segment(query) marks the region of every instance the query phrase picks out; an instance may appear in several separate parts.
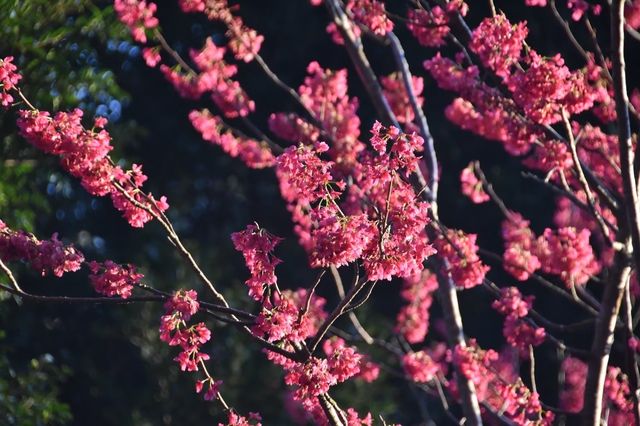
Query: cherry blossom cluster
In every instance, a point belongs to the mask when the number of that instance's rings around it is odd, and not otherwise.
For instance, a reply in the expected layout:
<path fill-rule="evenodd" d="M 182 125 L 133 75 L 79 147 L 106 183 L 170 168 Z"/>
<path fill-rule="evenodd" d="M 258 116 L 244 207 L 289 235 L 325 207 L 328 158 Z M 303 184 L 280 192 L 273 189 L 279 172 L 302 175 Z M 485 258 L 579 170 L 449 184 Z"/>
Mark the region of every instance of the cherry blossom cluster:
<path fill-rule="evenodd" d="M 346 6 L 346 10 L 350 12 L 355 22 L 366 27 L 376 35 L 383 36 L 388 32 L 392 31 L 394 26 L 392 21 L 387 16 L 384 3 L 382 1 L 374 0 L 349 0 Z"/>
<path fill-rule="evenodd" d="M 471 40 L 469 44 L 469 49 L 478 55 L 484 66 L 491 70 L 498 76 L 505 79 L 510 76 L 513 65 L 517 64 L 520 59 L 523 43 L 527 36 L 528 30 L 525 23 L 511 24 L 504 14 L 499 14 L 494 17 L 485 18 L 477 28 L 473 31 Z"/>
<path fill-rule="evenodd" d="M 553 412 L 544 409 L 537 393 L 527 388 L 519 377 L 513 362 L 507 353 L 499 354 L 492 350 L 484 350 L 479 347 L 474 339 L 471 339 L 467 347 L 456 346 L 450 355 L 452 363 L 458 366 L 461 372 L 465 377 L 473 382 L 476 387 L 479 399 L 500 412 L 516 424 L 523 425 L 553 425 L 554 416 Z"/>
<path fill-rule="evenodd" d="M 397 316 L 395 331 L 402 334 L 408 342 L 414 344 L 422 342 L 425 338 L 429 329 L 429 312 L 433 299 L 433 294 L 438 287 L 437 276 L 433 273 L 425 269 L 421 274 L 406 278 L 401 292 L 401 296 L 406 303 L 401 309 Z"/>
<path fill-rule="evenodd" d="M 485 191 L 482 183 L 478 178 L 475 172 L 475 168 L 473 162 L 471 162 L 461 171 L 460 178 L 462 193 L 470 199 L 474 204 L 480 204 L 490 200 L 490 196 Z"/>
<path fill-rule="evenodd" d="M 201 134 L 203 139 L 210 142 L 215 145 L 219 146 L 225 153 L 234 158 L 239 158 L 249 167 L 258 169 L 272 166 L 275 159 L 269 148 L 262 142 L 240 135 L 235 134 L 230 128 L 226 127 L 224 123 L 220 117 L 213 115 L 207 109 L 200 111 L 190 111 L 189 118 L 194 128 Z"/>
<path fill-rule="evenodd" d="M 533 296 L 528 296 L 524 298 L 516 287 L 509 287 L 501 290 L 500 299 L 493 302 L 492 307 L 505 317 L 503 334 L 509 344 L 519 350 L 521 356 L 525 357 L 529 357 L 529 347 L 539 345 L 544 341 L 546 334 L 544 328 L 535 326 L 525 320 L 525 318 L 528 314 L 534 300 Z"/>
<path fill-rule="evenodd" d="M 136 272 L 136 268 L 132 265 L 121 266 L 112 261 L 108 260 L 103 263 L 93 261 L 88 263 L 90 272 L 89 279 L 96 292 L 109 297 L 113 296 L 117 296 L 123 299 L 130 297 L 134 286 L 138 285 L 144 276 Z"/>
<path fill-rule="evenodd" d="M 408 15 L 407 27 L 420 44 L 430 47 L 440 47 L 445 44 L 445 40 L 450 32 L 450 22 L 451 18 L 458 14 L 465 16 L 468 10 L 468 6 L 463 0 L 454 0 L 446 3 L 444 8 L 437 5 L 428 10 L 421 8 L 409 10 Z"/>
<path fill-rule="evenodd" d="M 290 344 L 298 344 L 315 334 L 327 315 L 324 309 L 325 299 L 314 294 L 308 300 L 308 290 L 302 288 L 295 291 L 287 290 L 273 295 L 274 302 L 267 300 L 263 303 L 261 310 L 255 321 L 252 330 L 256 335 L 263 336 L 270 342 L 285 341 Z"/>
<path fill-rule="evenodd" d="M 192 325 L 187 324 L 193 315 L 198 312 L 200 306 L 197 300 L 197 293 L 193 290 L 184 291 L 180 289 L 165 304 L 165 315 L 161 316 L 160 339 L 171 346 L 180 346 L 182 351 L 175 359 L 179 364 L 182 371 L 199 371 L 199 365 L 210 358 L 208 354 L 201 352 L 201 346 L 210 340 L 212 334 L 203 322 Z M 216 383 L 209 380 L 210 389 L 218 388 Z M 207 399 L 216 397 L 208 393 L 204 395 Z"/>
<path fill-rule="evenodd" d="M 283 365 L 287 373 L 285 377 L 285 383 L 290 386 L 294 386 L 295 390 L 293 396 L 295 400 L 300 401 L 307 410 L 314 411 L 314 407 L 318 405 L 317 397 L 329 391 L 331 387 L 356 375 L 360 372 L 360 365 L 363 357 L 353 347 L 347 346 L 343 339 L 333 338 L 324 342 L 323 347 L 326 357 L 323 359 L 313 356 L 303 363 L 290 361 Z"/>
<path fill-rule="evenodd" d="M 57 234 L 53 234 L 50 240 L 39 240 L 34 235 L 21 231 L 12 231 L 5 223 L 0 220 L 0 259 L 5 262 L 22 261 L 29 263 L 33 269 L 43 275 L 52 274 L 57 277 L 61 277 L 65 273 L 79 270 L 84 262 L 84 255 L 71 245 L 66 245 L 58 239 Z"/>
<path fill-rule="evenodd" d="M 600 272 L 601 264 L 595 256 L 590 241 L 591 232 L 583 227 L 580 231 L 574 227 L 564 227 L 554 230 L 547 228 L 542 235 L 536 238 L 529 226 L 529 222 L 519 214 L 512 212 L 503 223 L 502 232 L 505 243 L 505 251 L 503 257 L 505 270 L 519 280 L 525 280 L 538 269 L 550 274 L 557 275 L 568 286 L 585 284 L 590 277 Z"/>
<path fill-rule="evenodd" d="M 16 88 L 18 83 L 22 77 L 17 71 L 17 67 L 12 62 L 14 58 L 12 56 L 8 56 L 0 59 L 0 105 L 4 108 L 8 108 L 14 100 L 13 96 L 9 92 Z"/>
<path fill-rule="evenodd" d="M 246 264 L 250 271 L 251 277 L 245 282 L 249 288 L 249 295 L 257 301 L 261 300 L 266 286 L 274 285 L 278 282 L 275 273 L 275 267 L 282 261 L 271 254 L 282 239 L 275 236 L 255 225 L 248 225 L 246 229 L 232 234 L 231 238 L 236 249 L 242 253 L 245 259 Z"/>
<path fill-rule="evenodd" d="M 526 220 L 519 214 L 511 211 L 508 218 L 503 221 L 502 226 L 502 235 L 504 242 L 505 250 L 503 256 L 503 266 L 505 270 L 518 280 L 523 281 L 527 280 L 529 276 L 541 267 L 540 261 L 535 254 L 535 246 L 536 242 L 534 233 L 530 228 L 530 222 Z"/>
<path fill-rule="evenodd" d="M 190 56 L 197 69 L 180 70 L 181 67 L 171 67 L 162 63 L 159 68 L 165 77 L 182 97 L 189 99 L 196 100 L 206 93 L 210 93 L 214 103 L 226 118 L 245 117 L 255 110 L 255 104 L 241 87 L 239 83 L 232 78 L 237 74 L 237 67 L 227 63 L 224 59 L 226 48 L 217 46 L 209 36 L 200 50 L 190 50 Z M 155 48 L 151 48 L 142 53 L 148 65 L 153 66 L 157 65 L 161 59 Z"/>
<path fill-rule="evenodd" d="M 156 28 L 160 22 L 154 15 L 157 9 L 157 4 L 143 0 L 114 0 L 114 9 L 120 21 L 124 23 L 129 28 L 134 39 L 141 43 L 146 43 L 147 39 L 146 30 Z"/>
<path fill-rule="evenodd" d="M 356 161 L 358 155 L 364 148 L 364 144 L 358 139 L 360 135 L 360 120 L 356 113 L 358 106 L 358 98 L 348 98 L 347 69 L 336 71 L 322 68 L 319 63 L 314 61 L 309 64 L 307 68 L 308 75 L 298 90 L 302 102 L 322 128 L 318 128 L 307 120 L 293 113 L 276 113 L 271 115 L 269 121 L 269 127 L 277 135 L 286 140 L 311 145 L 328 136 L 331 140 L 330 157 L 337 163 L 346 167 L 352 167 Z"/>
<path fill-rule="evenodd" d="M 627 377 L 617 367 L 609 366 L 606 373 L 603 397 L 603 403 L 609 408 L 609 424 L 622 426 L 635 424 L 633 412 L 634 406 Z M 572 413 L 578 413 L 582 410 L 584 403 L 584 391 L 588 368 L 586 363 L 577 358 L 567 357 L 562 361 L 561 368 L 565 378 L 559 397 L 559 408 Z"/>
<path fill-rule="evenodd" d="M 586 229 L 579 230 L 570 227 L 559 229 L 555 232 L 547 228 L 537 242 L 538 256 L 541 262 L 543 272 L 558 275 L 568 286 L 585 284 L 590 278 L 600 272 L 601 266 L 594 255 L 592 247 L 589 243 L 590 231 Z"/>
<path fill-rule="evenodd" d="M 133 227 L 142 227 L 156 215 L 164 212 L 168 207 L 165 196 L 156 201 L 152 195 L 143 193 L 140 188 L 147 178 L 142 172 L 141 167 L 134 164 L 131 170 L 125 171 L 119 166 L 113 164 L 108 154 L 113 148 L 110 144 L 110 135 L 104 128 L 107 122 L 105 118 L 96 118 L 92 130 L 84 128 L 81 121 L 83 114 L 82 110 L 76 109 L 70 112 L 59 112 L 52 116 L 48 111 L 24 110 L 19 111 L 18 127 L 22 136 L 35 147 L 47 153 L 59 156 L 62 167 L 73 176 L 79 179 L 83 187 L 92 195 L 101 196 L 109 195 L 114 205 Z"/>
<path fill-rule="evenodd" d="M 462 230 L 446 230 L 446 234 L 440 236 L 434 243 L 440 257 L 443 261 L 442 269 L 445 273 L 449 273 L 457 286 L 466 289 L 472 288 L 481 284 L 490 268 L 486 265 L 484 265 L 477 254 L 478 248 L 476 244 L 477 235 L 473 234 L 465 234 Z"/>
<path fill-rule="evenodd" d="M 442 373 L 441 365 L 433 360 L 427 351 L 422 350 L 417 352 L 411 352 L 404 355 L 402 359 L 402 363 L 405 374 L 413 381 L 417 383 L 427 383 L 434 379 L 438 373 Z"/>
<path fill-rule="evenodd" d="M 599 116 L 609 119 L 615 111 L 610 84 L 605 79 L 601 68 L 590 60 L 585 68 L 575 71 L 569 70 L 561 56 L 543 57 L 531 48 L 523 54 L 522 45 L 528 31 L 524 23 L 512 25 L 503 14 L 485 19 L 473 32 L 470 48 L 481 60 L 483 65 L 502 79 L 508 91 L 492 87 L 480 80 L 478 66 L 466 66 L 442 57 L 438 54 L 423 63 L 442 89 L 456 91 L 460 96 L 444 111 L 450 120 L 464 129 L 469 130 L 486 138 L 502 142 L 506 150 L 513 155 L 521 155 L 529 152 L 536 141 L 534 155 L 524 161 L 525 166 L 546 172 L 554 171 L 568 175 L 573 164 L 567 147 L 561 141 L 549 138 L 537 124 L 549 125 L 561 121 L 563 112 L 568 115 L 575 114 L 591 109 Z"/>

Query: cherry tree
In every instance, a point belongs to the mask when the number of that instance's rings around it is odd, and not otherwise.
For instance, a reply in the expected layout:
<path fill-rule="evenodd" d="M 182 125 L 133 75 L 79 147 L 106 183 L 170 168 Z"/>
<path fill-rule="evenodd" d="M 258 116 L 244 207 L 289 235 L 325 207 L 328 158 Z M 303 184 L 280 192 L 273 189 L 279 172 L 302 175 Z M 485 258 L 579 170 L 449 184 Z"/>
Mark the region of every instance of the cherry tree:
<path fill-rule="evenodd" d="M 272 170 L 299 245 L 317 279 L 295 290 L 278 279 L 280 237 L 254 222 L 229 236 L 247 266 L 246 293 L 254 308 L 247 311 L 231 305 L 221 284 L 211 281 L 173 226 L 168 199 L 146 192 L 142 166 L 112 159 L 113 142 L 105 117 L 85 118 L 81 109 L 48 112 L 31 103 L 20 88 L 26 81 L 10 56 L 0 60 L 0 105 L 15 118 L 21 138 L 42 152 L 59 158 L 60 167 L 94 197 L 107 197 L 131 227 L 160 226 L 183 261 L 201 282 L 201 290 L 178 288 L 171 294 L 155 288 L 133 265 L 91 260 L 57 234 L 46 240 L 0 222 L 0 265 L 8 281 L 0 288 L 27 301 L 118 304 L 163 303 L 165 312 L 159 319 L 159 339 L 175 349 L 176 367 L 193 377 L 195 393 L 222 407 L 227 425 L 261 424 L 260 407 L 243 414 L 224 398 L 225 385 L 208 366 L 215 324 L 227 323 L 252 338 L 253 347 L 282 371 L 294 405 L 303 411 L 302 422 L 337 425 L 369 425 L 385 419 L 374 412 L 358 412 L 330 396 L 333 388 L 348 380 L 363 380 L 375 386 L 381 370 L 418 386 L 422 397 L 437 400 L 452 421 L 467 424 L 552 424 L 563 415 L 580 413 L 585 424 L 640 424 L 640 373 L 636 362 L 640 341 L 636 336 L 640 234 L 636 148 L 640 118 L 640 91 L 628 87 L 624 44 L 640 42 L 640 1 L 565 1 L 559 10 L 555 0 L 524 0 L 528 8 L 545 10 L 551 25 L 559 25 L 582 64 L 570 69 L 561 52 L 546 57 L 529 38 L 527 22 L 514 22 L 490 0 L 486 2 L 408 0 L 402 16 L 388 11 L 384 2 L 376 0 L 311 0 L 308 7 L 324 7 L 328 18 L 326 37 L 345 50 L 357 75 L 348 76 L 346 69 L 327 69 L 317 62 L 294 64 L 307 72 L 297 88 L 274 73 L 260 51 L 270 40 L 243 22 L 241 5 L 221 0 L 177 0 L 184 14 L 199 14 L 227 29 L 224 42 L 209 38 L 183 55 L 164 37 L 155 2 L 143 0 L 114 0 L 113 8 L 142 50 L 143 60 L 195 107 L 186 117 L 205 140 L 251 168 Z M 456 97 L 445 109 L 446 118 L 466 132 L 500 144 L 520 165 L 525 176 L 557 198 L 552 222 L 535 224 L 505 203 L 476 160 L 460 171 L 442 168 L 437 156 L 441 142 L 434 139 L 425 109 L 425 78 Z M 446 173 L 459 177 L 461 194 L 475 204 L 492 203 L 502 220 L 503 254 L 481 248 L 479 235 L 449 227 L 438 209 L 440 177 Z M 504 350 L 485 349 L 465 331 L 457 294 L 478 287 L 495 299 L 491 306 L 503 319 Z M 84 268 L 97 297 L 46 296 L 25 292 L 9 267 L 22 261 L 39 273 L 59 278 Z M 252 62 L 298 108 L 272 112 L 264 129 L 254 121 L 256 104 L 238 76 L 238 67 Z M 357 310 L 374 298 L 377 286 L 391 286 L 404 301 L 388 340 L 369 333 Z M 559 349 L 568 354 L 557 365 L 565 377 L 556 401 L 536 388 L 536 356 Z M 537 311 L 531 286 L 543 286 L 552 296 L 581 309 L 582 317 L 570 323 L 557 323 Z M 400 38 L 393 32 L 401 27 L 424 48 L 423 68 L 412 74 Z M 370 63 L 363 39 L 385 47 L 396 71 L 379 76 Z M 442 315 L 441 339 L 425 340 L 432 331 L 431 307 L 436 303 Z M 573 332 L 588 329 L 590 350 L 574 347 L 568 342 Z M 316 293 L 318 287 L 334 285 L 340 301 L 334 305 Z M 366 90 L 365 100 L 350 95 L 349 81 L 357 78 Z M 358 107 L 368 101 L 376 117 L 361 117 Z M 613 351 L 626 361 L 615 365 L 609 362 Z M 485 18 L 471 23 L 470 10 Z M 587 41 L 575 36 L 575 30 L 587 32 Z M 373 347 L 380 349 L 385 357 L 373 358 Z M 205 98 L 210 109 L 195 108 Z"/>

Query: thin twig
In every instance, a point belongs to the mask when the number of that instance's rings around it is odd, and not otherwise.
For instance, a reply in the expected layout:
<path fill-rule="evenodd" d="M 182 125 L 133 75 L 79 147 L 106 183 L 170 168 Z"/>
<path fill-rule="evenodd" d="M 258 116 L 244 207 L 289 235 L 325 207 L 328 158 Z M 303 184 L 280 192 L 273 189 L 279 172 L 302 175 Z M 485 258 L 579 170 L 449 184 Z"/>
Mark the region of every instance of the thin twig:
<path fill-rule="evenodd" d="M 604 221 L 602 216 L 596 204 L 596 201 L 586 178 L 577 152 L 576 143 L 568 116 L 564 108 L 562 108 L 561 113 L 563 121 L 568 138 L 570 150 L 576 173 L 583 190 L 585 192 L 587 200 L 591 208 L 591 213 L 595 218 L 604 236 L 607 243 L 611 246 L 610 234 L 609 229 Z"/>
<path fill-rule="evenodd" d="M 357 333 L 358 333 L 367 344 L 371 345 L 374 341 L 374 339 L 367 331 L 362 325 L 354 312 L 351 309 L 348 313 L 348 316 Z M 341 299 L 345 297 L 345 293 L 343 284 L 338 270 L 335 266 L 331 265 L 330 270 L 334 280 L 338 294 Z"/>

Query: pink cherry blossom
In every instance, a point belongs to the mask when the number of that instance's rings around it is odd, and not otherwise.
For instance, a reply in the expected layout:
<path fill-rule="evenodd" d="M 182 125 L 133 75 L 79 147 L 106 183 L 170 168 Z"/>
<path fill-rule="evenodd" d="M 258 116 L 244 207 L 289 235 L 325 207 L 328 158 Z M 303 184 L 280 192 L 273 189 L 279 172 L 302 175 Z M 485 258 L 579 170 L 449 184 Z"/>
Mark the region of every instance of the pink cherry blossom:
<path fill-rule="evenodd" d="M 12 62 L 14 58 L 13 56 L 7 56 L 0 60 L 0 105 L 6 109 L 14 101 L 13 96 L 9 92 L 14 89 L 22 77 L 17 71 L 17 67 Z"/>
<path fill-rule="evenodd" d="M 133 287 L 139 284 L 141 280 L 144 276 L 136 271 L 135 267 L 131 265 L 122 266 L 108 260 L 103 263 L 93 261 L 89 263 L 89 268 L 91 272 L 89 279 L 94 288 L 97 292 L 106 296 L 118 296 L 124 299 L 130 297 Z"/>
<path fill-rule="evenodd" d="M 467 167 L 462 170 L 460 178 L 462 189 L 462 193 L 468 197 L 474 204 L 480 204 L 489 201 L 490 199 L 489 195 L 484 190 L 482 183 L 475 174 L 473 163 L 469 163 Z"/>
<path fill-rule="evenodd" d="M 255 225 L 248 225 L 245 230 L 232 234 L 231 238 L 234 244 L 235 248 L 243 254 L 247 266 L 251 274 L 251 278 L 245 282 L 249 288 L 249 295 L 256 300 L 261 300 L 263 291 L 265 286 L 276 284 L 277 280 L 275 273 L 275 267 L 282 261 L 271 254 L 282 239 L 273 235 Z"/>

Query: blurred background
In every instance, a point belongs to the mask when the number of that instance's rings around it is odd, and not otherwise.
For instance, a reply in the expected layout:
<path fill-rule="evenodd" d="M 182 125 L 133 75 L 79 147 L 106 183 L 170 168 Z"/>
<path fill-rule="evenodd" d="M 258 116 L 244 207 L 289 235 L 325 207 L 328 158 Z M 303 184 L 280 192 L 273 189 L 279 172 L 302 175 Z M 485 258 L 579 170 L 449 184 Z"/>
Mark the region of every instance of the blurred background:
<path fill-rule="evenodd" d="M 286 240 L 277 251 L 284 262 L 277 270 L 282 288 L 308 286 L 314 276 L 291 230 L 291 223 L 271 170 L 253 171 L 199 138 L 186 117 L 190 109 L 212 105 L 182 100 L 157 70 L 146 67 L 126 28 L 117 21 L 110 2 L 79 0 L 0 0 L 0 58 L 12 54 L 24 76 L 21 86 L 34 105 L 47 110 L 85 109 L 85 117 L 107 116 L 115 150 L 112 157 L 144 165 L 150 192 L 169 197 L 169 215 L 181 236 L 212 280 L 227 294 L 235 306 L 253 309 L 243 283 L 248 274 L 240 254 L 234 250 L 228 235 L 254 221 Z M 159 341 L 157 331 L 162 307 L 156 304 L 115 306 L 34 304 L 0 292 L 0 425 L 159 425 L 214 424 L 224 416 L 215 403 L 207 403 L 194 393 L 194 376 L 182 373 L 172 360 L 176 352 Z M 184 267 L 157 224 L 151 223 L 142 230 L 129 228 L 108 200 L 90 198 L 75 180 L 61 171 L 55 159 L 35 151 L 16 134 L 14 112 L 0 113 L 0 218 L 14 229 L 24 229 L 46 239 L 54 232 L 80 248 L 88 258 L 137 264 L 153 286 L 168 291 L 180 288 L 202 289 L 192 272 Z M 443 173 L 440 195 L 440 215 L 446 225 L 479 234 L 480 245 L 501 253 L 500 213 L 491 203 L 476 207 L 460 194 L 458 176 L 470 160 L 479 159 L 485 172 L 509 206 L 530 218 L 537 233 L 549 225 L 555 201 L 549 192 L 521 178 L 519 160 L 506 155 L 499 144 L 483 141 L 450 125 L 442 112 L 453 96 L 438 89 L 420 64 L 436 52 L 417 45 L 400 22 L 395 22 L 414 73 L 425 78 L 425 111 L 433 131 Z M 363 141 L 376 117 L 342 47 L 334 45 L 324 30 L 329 20 L 324 8 L 312 8 L 307 0 L 241 1 L 240 16 L 266 38 L 260 53 L 283 81 L 296 88 L 302 83 L 308 63 L 315 59 L 324 67 L 349 69 L 350 95 L 359 97 Z M 220 324 L 212 324 L 213 340 L 207 345 L 214 377 L 224 380 L 224 397 L 240 411 L 260 411 L 267 425 L 291 424 L 284 409 L 282 375 L 245 336 Z M 437 424 L 448 424 L 439 411 L 439 404 L 383 371 L 375 387 L 356 380 L 336 388 L 334 397 L 343 405 L 383 415 L 387 421 L 408 425 L 420 423 L 420 405 L 428 408 Z M 523 1 L 495 1 L 497 7 L 505 11 L 512 22 L 528 20 L 531 46 L 549 55 L 561 51 L 572 68 L 583 65 L 546 8 L 526 8 Z M 161 27 L 170 44 L 186 57 L 187 48 L 199 48 L 205 38 L 223 39 L 224 29 L 198 16 L 180 12 L 175 2 L 158 2 Z M 502 320 L 490 307 L 491 297 L 479 287 L 460 295 L 466 332 L 484 347 L 502 348 Z M 265 77 L 256 63 L 240 64 L 240 80 L 258 107 L 254 119 L 265 131 L 268 114 L 279 111 L 297 111 L 297 106 Z M 375 289 L 373 300 L 358 315 L 370 333 L 390 339 L 400 303 L 399 282 L 384 282 Z M 85 273 L 66 274 L 63 279 L 41 278 L 25 267 L 13 267 L 26 290 L 39 294 L 92 295 Z M 557 395 L 557 354 L 548 346 L 538 353 L 540 393 Z M 521 291 L 538 296 L 537 309 L 561 323 L 578 313 L 533 284 Z M 390 49 L 366 42 L 366 48 L 377 74 L 395 71 Z M 488 11 L 487 2 L 470 2 L 469 24 L 476 26 Z M 439 310 L 436 302 L 432 309 L 433 327 L 426 343 L 443 339 L 437 330 Z M 498 265 L 492 265 L 491 279 L 503 285 L 513 285 Z M 388 9 L 405 17 L 407 1 L 387 1 Z M 318 290 L 332 305 L 337 299 L 329 281 Z M 571 344 L 588 349 L 589 334 L 575 337 Z M 596 21 L 606 42 L 606 16 Z M 629 55 L 630 68 L 636 67 L 639 55 Z"/>

